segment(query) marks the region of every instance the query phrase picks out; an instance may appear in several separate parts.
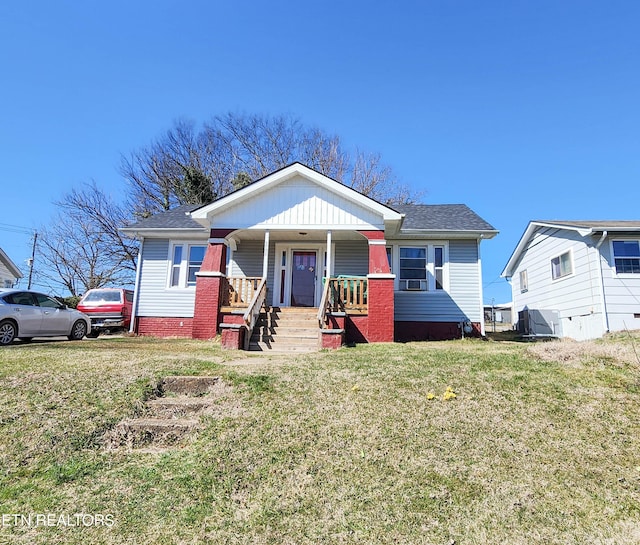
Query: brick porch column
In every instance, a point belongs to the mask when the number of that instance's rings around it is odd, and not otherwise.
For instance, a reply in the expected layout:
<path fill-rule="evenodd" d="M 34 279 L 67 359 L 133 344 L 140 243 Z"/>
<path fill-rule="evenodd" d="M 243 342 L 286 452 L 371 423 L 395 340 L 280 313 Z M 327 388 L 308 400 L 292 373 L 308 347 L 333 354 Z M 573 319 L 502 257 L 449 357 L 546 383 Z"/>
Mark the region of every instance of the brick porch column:
<path fill-rule="evenodd" d="M 395 275 L 391 274 L 386 251 L 386 242 L 383 231 L 359 231 L 369 242 L 369 268 L 367 293 L 368 293 L 368 326 L 367 341 L 372 342 L 393 342 L 394 338 L 394 283 Z"/>
<path fill-rule="evenodd" d="M 211 230 L 211 236 L 200 271 L 196 273 L 196 286 L 193 327 L 192 337 L 196 339 L 210 339 L 215 337 L 218 331 L 220 310 L 222 301 L 222 288 L 226 286 L 226 269 L 227 241 L 224 237 L 234 230 Z"/>

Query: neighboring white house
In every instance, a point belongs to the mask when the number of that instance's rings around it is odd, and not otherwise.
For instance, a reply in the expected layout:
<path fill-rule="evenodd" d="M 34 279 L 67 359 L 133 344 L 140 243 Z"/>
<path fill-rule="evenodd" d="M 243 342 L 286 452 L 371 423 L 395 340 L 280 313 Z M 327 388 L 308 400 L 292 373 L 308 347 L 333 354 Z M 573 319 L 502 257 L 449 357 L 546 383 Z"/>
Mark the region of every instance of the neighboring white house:
<path fill-rule="evenodd" d="M 18 279 L 22 278 L 23 276 L 19 269 L 0 247 L 0 288 L 9 288 L 14 286 Z"/>
<path fill-rule="evenodd" d="M 640 221 L 579 221 L 542 220 L 530 222 L 502 273 L 511 283 L 515 317 L 525 310 L 532 320 L 547 321 L 552 335 L 582 340 L 597 338 L 610 331 L 640 329 Z M 524 314 L 520 314 L 520 331 L 524 326 Z"/>

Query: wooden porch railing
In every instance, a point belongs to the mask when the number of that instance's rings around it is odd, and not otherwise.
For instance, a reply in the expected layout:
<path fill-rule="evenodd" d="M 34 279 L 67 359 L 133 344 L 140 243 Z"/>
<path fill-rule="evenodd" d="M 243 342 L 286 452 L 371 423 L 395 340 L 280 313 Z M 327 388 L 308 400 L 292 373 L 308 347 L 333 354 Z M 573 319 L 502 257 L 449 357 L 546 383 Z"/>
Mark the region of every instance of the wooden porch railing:
<path fill-rule="evenodd" d="M 248 307 L 253 300 L 256 293 L 263 279 L 259 277 L 227 277 L 227 288 L 223 293 L 222 307 L 228 307 L 243 308 Z"/>
<path fill-rule="evenodd" d="M 325 284 L 317 317 L 321 328 L 324 328 L 326 324 L 326 315 L 330 312 L 344 312 L 348 314 L 361 314 L 366 313 L 368 309 L 367 290 L 367 279 L 360 277 L 348 277 L 345 276 L 337 278 L 328 278 Z"/>
<path fill-rule="evenodd" d="M 262 278 L 257 287 L 246 311 L 243 316 L 243 318 L 247 328 L 244 341 L 244 349 L 248 351 L 251 336 L 264 303 L 265 302 L 267 293 L 266 278 Z"/>

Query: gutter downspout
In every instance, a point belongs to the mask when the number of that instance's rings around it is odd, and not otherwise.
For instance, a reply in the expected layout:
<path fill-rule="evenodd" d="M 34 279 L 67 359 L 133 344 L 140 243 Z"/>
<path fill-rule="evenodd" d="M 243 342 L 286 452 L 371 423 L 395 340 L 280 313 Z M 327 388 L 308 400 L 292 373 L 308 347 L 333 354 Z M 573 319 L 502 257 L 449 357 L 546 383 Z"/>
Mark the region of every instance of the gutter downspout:
<path fill-rule="evenodd" d="M 481 336 L 486 337 L 484 314 L 483 289 L 482 280 L 482 272 L 481 249 L 481 242 L 483 238 L 481 234 L 477 241 L 477 255 L 478 277 L 479 283 L 480 301 L 480 316 Z"/>
<path fill-rule="evenodd" d="M 604 230 L 601 237 L 595 246 L 596 250 L 596 256 L 598 261 L 599 273 L 599 285 L 601 300 L 603 316 L 603 324 L 605 333 L 609 333 L 609 324 L 605 293 L 604 286 L 604 281 L 602 263 L 600 248 L 603 243 L 608 235 L 608 231 Z"/>
<path fill-rule="evenodd" d="M 138 259 L 136 269 L 136 277 L 134 289 L 134 296 L 132 308 L 130 324 L 129 333 L 135 333 L 135 329 L 137 313 L 138 309 L 139 289 L 141 273 L 142 253 L 144 242 L 144 236 L 140 236 L 140 249 L 137 257 Z"/>

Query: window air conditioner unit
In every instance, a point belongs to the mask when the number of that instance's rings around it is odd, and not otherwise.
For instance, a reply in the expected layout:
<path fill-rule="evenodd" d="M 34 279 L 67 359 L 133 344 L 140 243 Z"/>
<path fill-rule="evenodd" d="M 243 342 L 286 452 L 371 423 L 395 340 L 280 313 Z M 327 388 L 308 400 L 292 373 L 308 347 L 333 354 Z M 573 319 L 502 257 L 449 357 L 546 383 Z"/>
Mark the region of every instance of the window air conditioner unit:
<path fill-rule="evenodd" d="M 401 289 L 408 291 L 426 291 L 426 280 L 421 280 L 417 279 L 415 280 L 401 280 Z"/>

